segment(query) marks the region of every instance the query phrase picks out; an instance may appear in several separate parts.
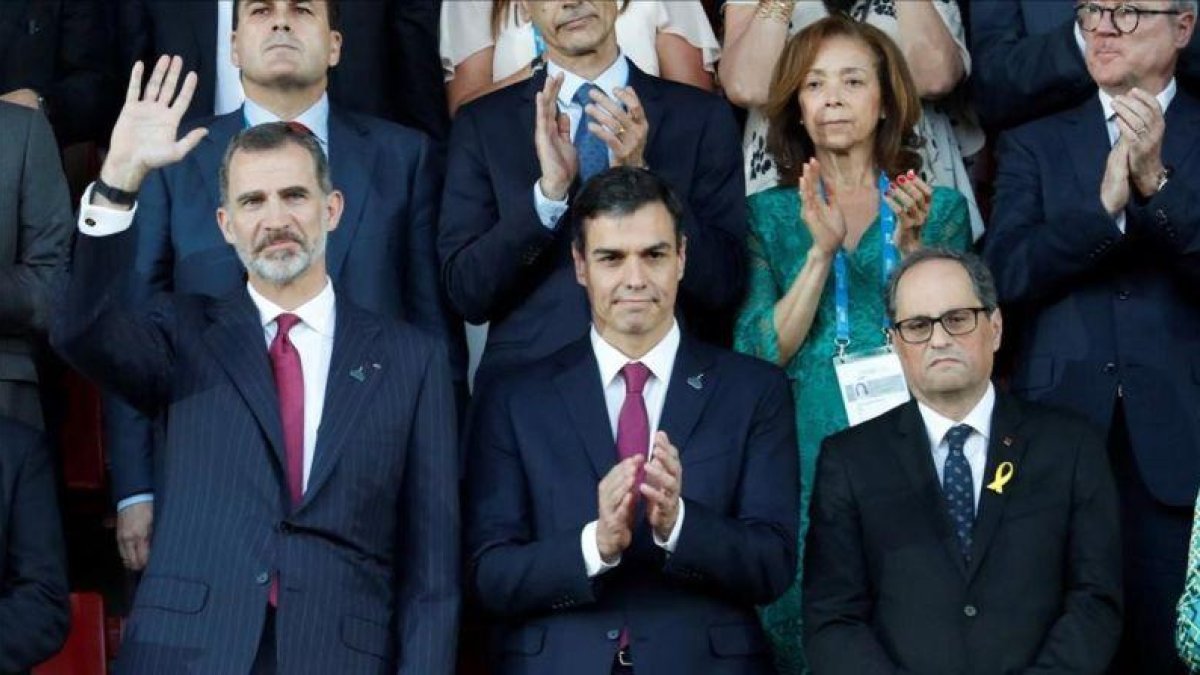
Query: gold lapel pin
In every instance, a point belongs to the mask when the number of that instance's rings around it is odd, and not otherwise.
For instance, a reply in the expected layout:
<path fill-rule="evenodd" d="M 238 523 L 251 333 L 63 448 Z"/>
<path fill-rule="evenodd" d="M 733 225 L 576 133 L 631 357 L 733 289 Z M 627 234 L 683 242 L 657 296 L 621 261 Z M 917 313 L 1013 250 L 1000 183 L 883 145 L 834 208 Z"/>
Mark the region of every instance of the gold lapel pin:
<path fill-rule="evenodd" d="M 987 485 L 987 488 L 998 494 L 1002 494 L 1005 486 L 1013 477 L 1015 469 L 1013 462 L 1005 461 L 998 465 L 992 482 Z M 1011 439 L 1005 438 L 1006 444 Z"/>

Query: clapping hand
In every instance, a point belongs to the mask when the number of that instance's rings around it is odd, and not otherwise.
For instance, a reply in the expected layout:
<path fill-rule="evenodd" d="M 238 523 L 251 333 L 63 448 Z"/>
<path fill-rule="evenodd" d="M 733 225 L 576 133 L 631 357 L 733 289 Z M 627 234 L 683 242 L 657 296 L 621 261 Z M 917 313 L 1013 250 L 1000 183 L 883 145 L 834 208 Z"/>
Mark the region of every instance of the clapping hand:
<path fill-rule="evenodd" d="M 612 154 L 612 166 L 645 167 L 644 153 L 649 131 L 649 124 L 644 110 L 632 87 L 618 87 L 613 91 L 621 103 L 613 101 L 598 87 L 589 92 L 592 103 L 585 107 L 585 112 L 589 117 L 588 129 L 591 133 L 604 141 Z"/>
<path fill-rule="evenodd" d="M 558 112 L 557 99 L 564 77 L 560 73 L 554 76 L 548 76 L 542 89 L 535 97 L 536 108 L 535 121 L 535 148 L 541 171 L 540 186 L 542 193 L 551 200 L 558 201 L 564 199 L 579 170 L 577 151 L 571 140 L 569 116 Z"/>
<path fill-rule="evenodd" d="M 639 487 L 640 493 L 646 500 L 646 513 L 647 519 L 659 542 L 667 542 L 676 524 L 679 514 L 683 480 L 683 472 L 677 448 L 671 444 L 668 435 L 662 431 L 656 431 L 652 459 L 645 465 L 645 480 Z"/>
<path fill-rule="evenodd" d="M 846 237 L 847 229 L 845 216 L 836 200 L 836 192 L 832 181 L 822 181 L 820 162 L 813 157 L 804 164 L 798 183 L 798 187 L 802 202 L 801 219 L 809 231 L 813 241 L 813 246 L 826 255 L 833 256 L 841 247 Z M 823 184 L 825 194 L 820 193 Z"/>
<path fill-rule="evenodd" d="M 932 197 L 932 188 L 921 179 L 914 171 L 911 170 L 896 177 L 891 183 L 884 199 L 897 217 L 897 227 L 895 233 L 895 244 L 903 255 L 908 255 L 918 249 L 921 243 L 921 232 L 930 212 Z"/>
<path fill-rule="evenodd" d="M 1156 98 L 1143 90 L 1135 87 L 1126 94 L 1113 97 L 1113 108 L 1116 113 L 1116 122 L 1120 132 L 1120 140 L 1128 145 L 1128 176 L 1140 194 L 1148 197 L 1156 191 L 1163 166 L 1161 158 L 1165 124 L 1163 112 Z"/>

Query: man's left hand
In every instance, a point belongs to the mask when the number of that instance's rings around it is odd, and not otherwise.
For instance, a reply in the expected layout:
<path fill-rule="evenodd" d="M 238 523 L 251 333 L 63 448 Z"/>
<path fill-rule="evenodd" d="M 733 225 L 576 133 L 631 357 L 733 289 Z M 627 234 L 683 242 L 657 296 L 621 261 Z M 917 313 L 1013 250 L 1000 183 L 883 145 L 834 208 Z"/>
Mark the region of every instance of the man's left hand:
<path fill-rule="evenodd" d="M 0 96 L 0 100 L 2 100 L 36 110 L 40 109 L 39 100 L 39 96 L 37 92 L 28 88 L 24 88 L 8 92 Z"/>
<path fill-rule="evenodd" d="M 589 93 L 593 102 L 584 109 L 589 118 L 588 128 L 591 133 L 604 141 L 612 153 L 612 166 L 624 166 L 645 168 L 644 152 L 649 130 L 649 124 L 644 110 L 634 90 L 629 87 L 619 87 L 613 91 L 621 103 L 615 102 L 597 88 Z"/>
<path fill-rule="evenodd" d="M 1114 97 L 1113 105 L 1120 134 L 1129 141 L 1129 163 L 1130 177 L 1137 191 L 1144 197 L 1149 197 L 1156 192 L 1160 175 L 1163 169 L 1161 156 L 1165 125 L 1163 113 L 1156 98 L 1135 86 L 1128 94 Z"/>
<path fill-rule="evenodd" d="M 672 445 L 666 433 L 658 430 L 655 436 L 653 458 L 645 465 L 645 480 L 639 487 L 641 493 L 646 500 L 646 512 L 648 521 L 659 541 L 664 542 L 669 539 L 679 515 L 683 475 L 678 449 Z"/>

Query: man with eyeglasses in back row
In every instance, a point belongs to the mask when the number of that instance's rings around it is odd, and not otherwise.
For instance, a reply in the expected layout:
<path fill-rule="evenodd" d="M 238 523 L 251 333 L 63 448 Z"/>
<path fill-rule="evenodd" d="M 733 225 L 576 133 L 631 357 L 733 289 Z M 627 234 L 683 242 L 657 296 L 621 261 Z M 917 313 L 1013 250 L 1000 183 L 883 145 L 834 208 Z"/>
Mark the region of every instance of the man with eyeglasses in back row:
<path fill-rule="evenodd" d="M 1009 131 L 999 139 L 993 215 L 984 252 L 996 280 L 1000 300 L 1009 318 L 1018 320 L 1012 390 L 1017 396 L 1073 408 L 1104 429 L 1120 500 L 1125 596 L 1124 632 L 1114 671 L 1142 675 L 1186 672 L 1175 653 L 1176 605 L 1183 591 L 1193 507 L 1200 478 L 1200 101 L 1175 82 L 1179 55 L 1194 35 L 1197 0 L 1096 0 L 1076 4 L 1076 22 L 1084 39 L 1087 70 L 1100 91 L 1081 105 Z"/>
<path fill-rule="evenodd" d="M 1117 497 L 1100 434 L 1081 416 L 997 392 L 990 381 L 994 354 L 1000 345 L 1003 324 L 992 277 L 979 257 L 930 247 L 909 255 L 898 267 L 888 287 L 889 332 L 914 400 L 826 439 L 819 454 L 805 558 L 805 646 L 810 664 L 817 675 L 898 673 L 996 675 L 1019 673 L 1104 674 L 1117 647 L 1121 628 L 1121 555 Z"/>

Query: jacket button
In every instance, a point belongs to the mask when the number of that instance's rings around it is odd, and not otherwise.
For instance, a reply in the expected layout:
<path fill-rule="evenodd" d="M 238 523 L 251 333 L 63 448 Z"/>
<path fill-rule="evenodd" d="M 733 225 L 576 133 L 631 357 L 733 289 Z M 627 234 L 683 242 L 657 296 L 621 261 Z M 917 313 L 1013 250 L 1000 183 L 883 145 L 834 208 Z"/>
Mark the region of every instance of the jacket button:
<path fill-rule="evenodd" d="M 1105 374 L 1111 375 L 1117 372 L 1117 367 L 1115 363 L 1110 362 L 1103 365 L 1102 372 Z"/>
<path fill-rule="evenodd" d="M 606 632 L 606 638 L 611 641 L 619 640 L 620 633 L 620 629 L 611 629 Z"/>
<path fill-rule="evenodd" d="M 270 579 L 270 575 L 265 571 L 261 571 L 255 578 L 255 582 L 260 585 L 264 585 L 268 583 Z"/>
<path fill-rule="evenodd" d="M 963 611 L 964 615 L 969 618 L 973 618 L 978 614 L 977 608 L 973 605 L 967 604 L 969 605 L 964 606 Z"/>

